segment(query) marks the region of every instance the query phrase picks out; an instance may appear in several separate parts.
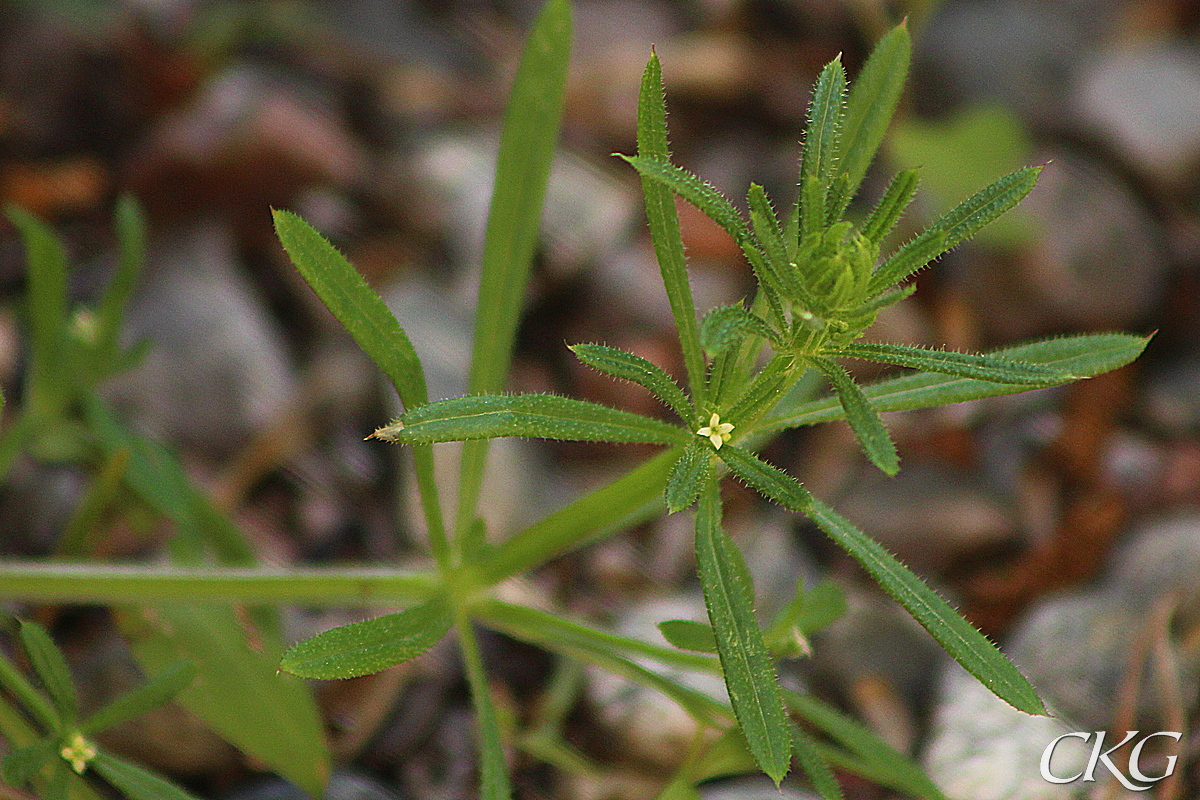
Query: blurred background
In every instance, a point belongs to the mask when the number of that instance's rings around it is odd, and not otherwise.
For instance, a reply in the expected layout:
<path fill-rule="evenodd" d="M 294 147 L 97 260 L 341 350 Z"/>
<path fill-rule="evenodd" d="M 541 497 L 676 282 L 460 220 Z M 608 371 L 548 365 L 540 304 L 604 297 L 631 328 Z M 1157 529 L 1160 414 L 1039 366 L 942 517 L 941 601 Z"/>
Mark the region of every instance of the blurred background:
<path fill-rule="evenodd" d="M 1009 170 L 1047 162 L 1039 185 L 1019 209 L 918 276 L 919 293 L 881 316 L 870 338 L 978 350 L 1082 331 L 1158 332 L 1143 358 L 1128 368 L 1066 388 L 888 417 L 904 466 L 894 480 L 872 471 L 841 424 L 786 434 L 767 454 L 903 557 L 1009 651 L 1072 730 L 1183 730 L 1177 779 L 1157 786 L 1158 797 L 1192 797 L 1200 786 L 1195 736 L 1200 630 L 1200 6 L 1187 0 L 575 0 L 575 38 L 563 127 L 511 390 L 568 393 L 646 413 L 662 413 L 648 394 L 583 369 L 564 345 L 589 340 L 626 348 L 682 375 L 670 314 L 647 235 L 636 174 L 610 154 L 634 151 L 638 80 L 653 45 L 662 59 L 674 160 L 739 200 L 754 179 L 786 210 L 791 204 L 809 88 L 821 66 L 840 53 L 852 80 L 876 38 L 906 17 L 916 45 L 908 90 L 859 201 L 867 208 L 897 168 L 921 166 L 923 184 L 901 237 Z M 149 262 L 127 318 L 127 339 L 152 342 L 140 366 L 103 387 L 130 427 L 169 446 L 272 564 L 393 563 L 421 550 L 401 449 L 362 438 L 398 410 L 380 377 L 290 266 L 272 233 L 270 208 L 293 209 L 330 237 L 383 295 L 421 353 L 435 398 L 464 390 L 476 278 L 500 116 L 525 33 L 540 4 L 531 0 L 246 0 L 0 0 L 0 198 L 50 222 L 69 246 L 72 298 L 91 303 L 114 270 L 113 203 L 124 192 L 140 200 L 149 221 Z M 735 498 L 729 526 L 746 548 L 766 608 L 787 596 L 798 575 L 833 576 L 848 597 L 849 613 L 814 641 L 814 656 L 789 666 L 795 681 L 842 705 L 925 765 L 952 797 L 1068 798 L 1078 788 L 1046 785 L 1035 765 L 1053 730 L 997 707 L 947 666 L 935 645 L 815 532 L 744 493 Z M 474 764 L 464 682 L 451 649 L 437 649 L 409 670 L 320 689 L 345 794 L 384 798 L 470 798 Z M 567 735 L 594 769 L 573 771 L 526 754 L 517 759 L 520 797 L 649 798 L 691 732 L 668 701 L 583 673 L 570 706 Z M 536 591 L 577 615 L 658 640 L 652 623 L 703 608 L 693 576 L 687 521 L 671 517 L 552 564 L 533 577 Z M 487 515 L 492 536 L 503 537 L 634 462 L 648 450 L 507 441 L 495 448 Z M 50 555 L 88 480 L 80 467 L 19 458 L 0 487 L 0 555 Z M 155 748 L 149 727 L 119 744 L 209 797 L 291 797 L 213 737 L 193 732 Z M 7 419 L 19 406 L 26 349 L 24 249 L 12 225 L 0 220 L 0 378 Z M 735 244 L 693 208 L 680 206 L 698 307 L 743 297 L 752 278 Z M 517 717 L 544 693 L 555 667 L 547 653 L 490 635 L 487 655 Z M 91 543 L 96 559 L 153 558 L 163 531 L 118 520 Z M 80 668 L 103 694 L 105 647 L 80 647 Z M 709 787 L 710 798 L 758 797 L 756 782 Z M 103 613 L 80 611 L 66 636 L 104 627 Z M 339 620 L 329 614 L 292 621 L 298 638 Z M 848 797 L 886 798 L 886 790 L 846 777 Z"/>

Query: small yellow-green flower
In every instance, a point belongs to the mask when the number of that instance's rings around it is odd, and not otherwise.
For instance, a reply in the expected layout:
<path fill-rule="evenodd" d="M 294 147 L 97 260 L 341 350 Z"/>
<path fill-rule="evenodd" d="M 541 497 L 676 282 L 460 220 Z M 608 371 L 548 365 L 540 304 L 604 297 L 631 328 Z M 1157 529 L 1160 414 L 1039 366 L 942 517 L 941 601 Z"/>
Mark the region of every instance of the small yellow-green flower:
<path fill-rule="evenodd" d="M 734 425 L 730 423 L 722 423 L 718 413 L 714 412 L 711 416 L 708 425 L 701 428 L 696 431 L 697 435 L 708 438 L 712 443 L 715 448 L 719 450 L 724 443 L 729 441 Z"/>
<path fill-rule="evenodd" d="M 84 737 L 81 733 L 76 732 L 67 745 L 60 751 L 62 758 L 69 762 L 75 771 L 80 774 L 84 772 L 89 762 L 96 757 L 97 752 Z"/>

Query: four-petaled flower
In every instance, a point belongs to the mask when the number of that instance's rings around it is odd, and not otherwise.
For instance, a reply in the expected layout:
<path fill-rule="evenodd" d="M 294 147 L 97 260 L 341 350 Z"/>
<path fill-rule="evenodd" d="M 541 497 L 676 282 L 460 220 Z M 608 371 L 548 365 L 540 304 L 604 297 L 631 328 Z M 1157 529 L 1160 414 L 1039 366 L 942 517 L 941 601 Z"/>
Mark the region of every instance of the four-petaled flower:
<path fill-rule="evenodd" d="M 67 745 L 61 749 L 61 757 L 68 761 L 77 773 L 82 774 L 85 770 L 89 762 L 97 756 L 97 752 L 84 737 L 81 733 L 76 732 Z"/>
<path fill-rule="evenodd" d="M 711 416 L 708 425 L 701 428 L 696 431 L 697 435 L 708 438 L 712 443 L 715 449 L 720 449 L 723 444 L 731 439 L 731 433 L 734 429 L 734 425 L 730 423 L 722 423 L 718 413 L 714 412 Z"/>

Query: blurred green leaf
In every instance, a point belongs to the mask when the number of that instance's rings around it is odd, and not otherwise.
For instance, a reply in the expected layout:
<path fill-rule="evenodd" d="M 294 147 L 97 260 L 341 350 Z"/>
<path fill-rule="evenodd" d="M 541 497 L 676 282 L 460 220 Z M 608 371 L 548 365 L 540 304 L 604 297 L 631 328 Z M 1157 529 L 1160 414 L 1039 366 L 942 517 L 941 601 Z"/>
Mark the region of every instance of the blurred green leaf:
<path fill-rule="evenodd" d="M 145 258 L 146 236 L 145 221 L 138 203 L 132 196 L 122 195 L 118 200 L 114 214 L 118 246 L 118 259 L 116 272 L 101 298 L 96 314 L 95 349 L 99 363 L 96 367 L 96 378 L 106 377 L 125 366 L 119 350 L 119 336 L 126 309 L 141 276 Z"/>
<path fill-rule="evenodd" d="M 910 796 L 935 800 L 946 800 L 941 792 L 917 764 L 888 744 L 867 726 L 814 697 L 787 689 L 782 689 L 786 704 L 810 725 L 836 742 L 853 756 L 847 758 L 841 749 L 820 747 L 827 759 L 869 779 Z"/>
<path fill-rule="evenodd" d="M 543 203 L 560 127 L 572 35 L 572 12 L 569 0 L 547 0 L 534 24 L 525 46 L 505 112 L 483 248 L 481 272 L 468 391 L 471 396 L 503 392 L 511 361 L 512 351 L 538 237 Z M 456 530 L 462 536 L 474 515 L 485 467 L 489 442 L 482 440 L 466 444 L 462 450 Z"/>
<path fill-rule="evenodd" d="M 28 745 L 13 748 L 3 758 L 2 771 L 5 782 L 14 787 L 21 787 L 29 781 L 47 765 L 59 757 L 59 742 L 57 738 L 42 738 Z"/>
<path fill-rule="evenodd" d="M 826 800 L 843 800 L 844 794 L 827 760 L 811 739 L 800 727 L 792 725 L 793 744 L 799 765 L 819 795 Z"/>
<path fill-rule="evenodd" d="M 65 250 L 60 240 L 50 228 L 27 212 L 15 206 L 8 206 L 5 213 L 21 235 L 25 244 L 27 267 L 27 314 L 30 324 L 30 367 L 26 381 L 26 411 L 34 409 L 54 415 L 67 400 L 65 378 L 62 369 L 66 355 L 67 307 L 67 284 L 68 270 Z"/>
<path fill-rule="evenodd" d="M 717 644 L 711 625 L 690 620 L 675 619 L 663 621 L 657 625 L 663 636 L 669 643 L 678 648 L 691 651 L 705 653 L 717 653 Z"/>
<path fill-rule="evenodd" d="M 923 190 L 939 206 L 973 194 L 977 188 L 988 184 L 1028 163 L 1033 147 L 1028 133 L 1013 111 L 994 105 L 977 105 L 965 108 L 945 121 L 928 122 L 909 115 L 899 118 L 893 126 L 887 147 L 892 160 L 899 166 L 920 169 Z M 1037 219 L 1018 210 L 980 231 L 979 241 L 1003 244 L 1025 242 L 1037 229 Z"/>
<path fill-rule="evenodd" d="M 59 732 L 62 728 L 62 721 L 59 712 L 43 693 L 33 686 L 8 658 L 0 653 L 0 685 L 18 701 L 47 732 Z M 24 721 L 14 717 L 14 726 L 24 728 Z M 17 739 L 13 739 L 14 744 L 23 744 Z M 12 735 L 9 730 L 4 730 L 6 734 Z"/>
<path fill-rule="evenodd" d="M 255 626 L 252 616 L 227 605 L 184 603 L 160 603 L 144 609 L 125 609 L 117 616 L 138 659 L 148 674 L 164 673 L 183 658 L 195 663 L 199 678 L 178 694 L 176 701 L 196 714 L 224 739 L 316 797 L 321 796 L 330 773 L 330 758 L 326 747 L 324 725 L 308 687 L 301 679 L 277 674 L 282 647 L 273 632 Z"/>
<path fill-rule="evenodd" d="M 68 665 L 62 653 L 46 631 L 36 624 L 25 620 L 19 620 L 21 642 L 35 672 L 50 697 L 59 718 L 58 728 L 64 729 L 75 725 L 78 713 L 78 699 Z"/>
<path fill-rule="evenodd" d="M 79 729 L 86 737 L 141 715 L 164 704 L 189 685 L 198 673 L 193 663 L 185 660 L 171 667 L 146 684 L 119 697 L 96 712 L 85 720 Z"/>
<path fill-rule="evenodd" d="M 102 777 L 132 800 L 196 800 L 195 797 L 173 783 L 132 763 L 113 755 L 100 751 L 89 765 Z"/>

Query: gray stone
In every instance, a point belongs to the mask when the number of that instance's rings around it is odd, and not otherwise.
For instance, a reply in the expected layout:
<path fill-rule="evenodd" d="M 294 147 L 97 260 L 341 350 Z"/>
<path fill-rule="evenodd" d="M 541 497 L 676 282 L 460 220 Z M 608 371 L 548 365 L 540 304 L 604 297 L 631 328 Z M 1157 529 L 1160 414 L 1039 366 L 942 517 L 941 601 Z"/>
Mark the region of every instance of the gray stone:
<path fill-rule="evenodd" d="M 1143 174 L 1169 186 L 1178 187 L 1200 167 L 1200 51 L 1184 44 L 1163 42 L 1150 45 L 1107 50 L 1089 63 L 1080 77 L 1075 99 L 1083 123 L 1113 144 L 1128 161 Z"/>
<path fill-rule="evenodd" d="M 134 426 L 150 437 L 223 455 L 243 444 L 250 435 L 270 425 L 292 399 L 298 385 L 282 331 L 264 310 L 265 306 L 238 263 L 230 229 L 217 221 L 207 221 L 170 231 L 161 238 L 148 259 L 148 275 L 130 309 L 126 329 L 131 340 L 149 339 L 152 345 L 139 367 L 112 380 L 106 387 L 106 396 L 130 410 Z"/>

